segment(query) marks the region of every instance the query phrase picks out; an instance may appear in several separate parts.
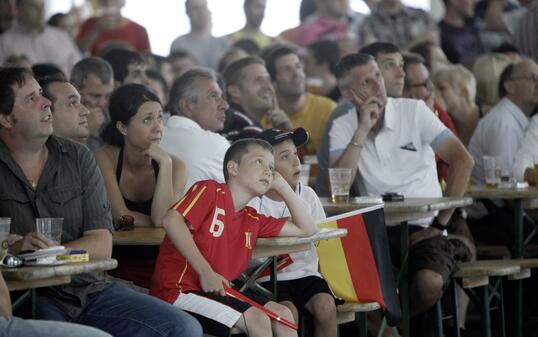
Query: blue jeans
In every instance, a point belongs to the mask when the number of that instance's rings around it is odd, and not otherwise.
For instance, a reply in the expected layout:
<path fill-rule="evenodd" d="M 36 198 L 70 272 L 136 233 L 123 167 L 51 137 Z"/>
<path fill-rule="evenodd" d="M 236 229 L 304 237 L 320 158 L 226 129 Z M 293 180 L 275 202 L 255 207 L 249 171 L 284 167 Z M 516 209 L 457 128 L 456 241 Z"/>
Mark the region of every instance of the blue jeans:
<path fill-rule="evenodd" d="M 202 337 L 202 329 L 199 323 L 192 316 L 162 300 L 148 295 L 137 292 L 122 285 L 114 283 L 98 293 L 90 295 L 87 304 L 80 315 L 73 322 L 98 328 L 109 333 L 114 336 L 183 337 Z M 51 301 L 43 296 L 37 296 L 37 314 L 38 318 L 61 321 L 67 321 L 68 317 Z"/>
<path fill-rule="evenodd" d="M 30 336 L 35 337 L 69 337 L 73 336 L 82 337 L 113 337 L 108 334 L 92 327 L 88 327 L 69 323 L 48 321 L 32 320 L 25 320 L 15 317 L 4 317 L 0 316 L 0 337 L 26 337 Z"/>

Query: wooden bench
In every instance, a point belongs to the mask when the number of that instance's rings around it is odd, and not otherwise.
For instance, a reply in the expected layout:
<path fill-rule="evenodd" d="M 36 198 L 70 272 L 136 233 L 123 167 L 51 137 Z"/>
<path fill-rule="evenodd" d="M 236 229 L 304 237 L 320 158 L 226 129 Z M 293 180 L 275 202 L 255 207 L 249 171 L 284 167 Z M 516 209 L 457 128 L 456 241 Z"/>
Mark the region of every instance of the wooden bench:
<path fill-rule="evenodd" d="M 367 320 L 366 316 L 367 312 L 371 312 L 380 309 L 379 303 L 375 302 L 371 302 L 367 303 L 348 303 L 337 306 L 337 325 L 350 322 L 357 321 L 359 329 L 359 337 L 367 337 Z"/>
<path fill-rule="evenodd" d="M 337 324 L 342 324 L 358 320 L 360 331 L 360 337 L 367 337 L 367 332 L 366 313 L 380 309 L 380 305 L 376 302 L 370 302 L 368 303 L 352 303 L 344 304 L 337 306 Z M 236 328 L 233 328 L 230 333 L 230 335 L 241 334 L 240 330 Z M 203 335 L 207 337 L 211 337 L 213 335 L 205 334 Z M 364 335 L 362 334 L 364 329 Z"/>
<path fill-rule="evenodd" d="M 520 264 L 513 264 L 507 263 L 499 264 L 495 261 L 511 261 L 509 260 L 479 260 L 477 261 L 465 262 L 458 264 L 458 271 L 453 274 L 451 278 L 461 279 L 462 286 L 464 289 L 468 289 L 485 286 L 489 285 L 489 278 L 494 277 L 509 276 L 519 274 L 521 270 Z"/>
<path fill-rule="evenodd" d="M 465 262 L 458 264 L 458 270 L 452 276 L 453 279 L 458 280 L 461 286 L 471 298 L 480 302 L 482 310 L 482 324 L 485 337 L 491 337 L 491 323 L 490 312 L 492 309 L 492 302 L 497 299 L 500 318 L 501 332 L 504 337 L 505 333 L 505 325 L 502 281 L 502 277 L 507 277 L 517 279 L 528 277 L 527 272 L 530 265 L 538 264 L 538 260 L 523 262 L 523 260 L 479 260 L 477 261 Z M 454 326 L 458 326 L 457 303 L 456 292 L 452 290 L 453 301 L 454 302 L 452 316 L 454 319 Z M 455 335 L 459 337 L 459 330 L 455 329 Z M 436 334 L 442 336 L 442 329 Z M 494 282 L 490 282 L 492 278 L 496 278 Z M 477 296 L 474 291 L 479 293 Z M 454 283 L 450 286 L 454 287 Z"/>
<path fill-rule="evenodd" d="M 455 275 L 456 276 L 461 275 L 470 275 L 475 272 L 479 272 L 485 269 L 489 269 L 491 272 L 496 271 L 499 273 L 503 271 L 508 272 L 512 268 L 519 267 L 519 272 L 514 274 L 507 275 L 510 280 L 518 280 L 530 277 L 530 269 L 538 268 L 538 258 L 530 258 L 528 259 L 509 259 L 487 260 L 481 260 L 468 262 L 460 264 L 461 268 Z M 505 276 L 503 275 L 491 275 L 494 276 Z"/>
<path fill-rule="evenodd" d="M 479 260 L 484 259 L 505 259 L 510 258 L 510 251 L 506 246 L 502 245 L 493 245 L 483 244 L 477 243 L 477 257 Z M 529 258 L 538 256 L 538 245 L 534 244 L 529 244 L 525 249 L 524 256 Z"/>

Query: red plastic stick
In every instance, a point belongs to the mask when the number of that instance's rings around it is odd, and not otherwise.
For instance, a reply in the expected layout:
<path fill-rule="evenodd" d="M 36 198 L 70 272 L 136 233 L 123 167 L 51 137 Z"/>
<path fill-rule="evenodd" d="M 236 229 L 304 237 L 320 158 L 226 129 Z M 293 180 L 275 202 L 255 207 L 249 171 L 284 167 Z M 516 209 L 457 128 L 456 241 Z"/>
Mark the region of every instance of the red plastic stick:
<path fill-rule="evenodd" d="M 236 298 L 253 306 L 261 310 L 268 315 L 271 319 L 281 323 L 295 330 L 298 330 L 298 326 L 283 318 L 277 315 L 273 312 L 264 307 L 236 290 L 225 285 L 224 284 L 224 288 L 227 295 Z"/>

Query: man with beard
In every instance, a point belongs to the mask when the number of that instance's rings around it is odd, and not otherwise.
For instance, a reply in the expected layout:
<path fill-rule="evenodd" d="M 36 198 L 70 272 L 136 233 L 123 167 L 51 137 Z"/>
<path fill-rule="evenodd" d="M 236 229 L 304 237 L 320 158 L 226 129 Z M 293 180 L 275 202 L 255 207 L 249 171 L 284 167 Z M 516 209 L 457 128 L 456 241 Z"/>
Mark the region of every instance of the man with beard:
<path fill-rule="evenodd" d="M 81 97 L 75 87 L 64 78 L 59 76 L 53 77 L 46 77 L 40 80 L 39 83 L 43 90 L 43 95 L 51 101 L 51 110 L 53 114 L 53 125 L 54 135 L 70 139 L 80 143 L 86 143 L 89 135 L 88 117 L 89 113 L 88 109 L 81 103 Z"/>
<path fill-rule="evenodd" d="M 271 77 L 278 101 L 279 105 L 289 118 L 294 127 L 304 127 L 308 132 L 310 136 L 310 141 L 305 147 L 306 154 L 315 154 L 319 147 L 326 122 L 336 105 L 332 100 L 306 92 L 306 85 L 304 67 L 296 51 L 290 47 L 283 45 L 272 47 L 272 51 L 266 55 L 265 60 L 267 70 Z M 265 115 L 261 121 L 262 127 L 267 128 L 273 126 Z"/>
<path fill-rule="evenodd" d="M 261 58 L 249 56 L 232 63 L 223 71 L 223 77 L 226 84 L 229 103 L 231 108 L 227 113 L 225 125 L 221 134 L 230 140 L 250 137 L 261 131 L 260 122 L 264 116 L 268 119 L 275 128 L 286 130 L 293 127 L 289 118 L 283 110 L 279 108 L 278 101 L 271 80 L 270 76 L 265 66 L 265 62 Z"/>

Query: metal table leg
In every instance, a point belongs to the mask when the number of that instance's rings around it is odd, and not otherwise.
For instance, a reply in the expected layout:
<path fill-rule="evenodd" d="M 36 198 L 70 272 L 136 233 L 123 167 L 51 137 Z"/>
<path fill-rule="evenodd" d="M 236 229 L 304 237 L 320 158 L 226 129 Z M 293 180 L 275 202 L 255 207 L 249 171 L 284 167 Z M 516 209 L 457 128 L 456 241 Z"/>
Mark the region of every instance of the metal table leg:
<path fill-rule="evenodd" d="M 366 337 L 368 336 L 367 321 L 366 312 L 360 312 L 355 315 L 359 316 L 357 317 L 359 326 L 359 337 Z"/>
<path fill-rule="evenodd" d="M 451 299 L 452 311 L 453 319 L 452 336 L 455 337 L 460 337 L 459 322 L 458 300 L 458 287 L 455 280 L 452 279 L 450 282 L 450 287 Z"/>
<path fill-rule="evenodd" d="M 443 328 L 443 320 L 442 307 L 441 300 L 440 300 L 434 305 L 435 319 L 435 333 L 436 337 L 444 337 Z"/>
<path fill-rule="evenodd" d="M 400 232 L 401 236 L 400 239 L 401 249 L 400 253 L 401 258 L 400 275 L 400 291 L 401 297 L 402 319 L 402 336 L 406 337 L 410 337 L 410 315 L 409 292 L 408 269 L 408 258 L 407 258 L 409 246 L 409 230 L 407 221 L 400 224 Z"/>
<path fill-rule="evenodd" d="M 488 285 L 480 287 L 482 310 L 482 318 L 484 337 L 491 337 L 491 329 L 490 310 L 489 289 L 489 285 Z"/>
<path fill-rule="evenodd" d="M 513 258 L 522 258 L 523 254 L 524 247 L 523 240 L 523 211 L 522 206 L 521 199 L 515 199 L 514 202 L 515 224 L 515 240 L 512 255 Z M 515 335 L 517 337 L 523 337 L 523 311 L 522 307 L 523 295 L 523 287 L 522 280 L 514 280 L 515 298 L 515 330 L 516 328 Z"/>

